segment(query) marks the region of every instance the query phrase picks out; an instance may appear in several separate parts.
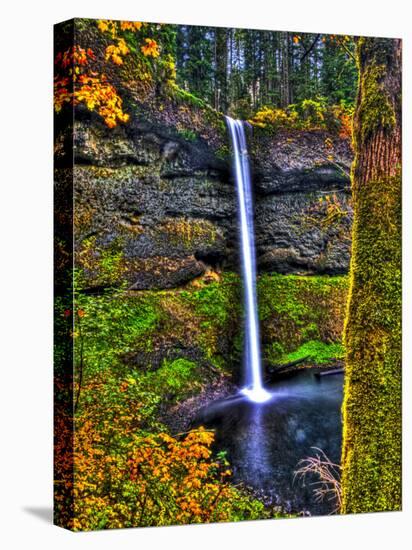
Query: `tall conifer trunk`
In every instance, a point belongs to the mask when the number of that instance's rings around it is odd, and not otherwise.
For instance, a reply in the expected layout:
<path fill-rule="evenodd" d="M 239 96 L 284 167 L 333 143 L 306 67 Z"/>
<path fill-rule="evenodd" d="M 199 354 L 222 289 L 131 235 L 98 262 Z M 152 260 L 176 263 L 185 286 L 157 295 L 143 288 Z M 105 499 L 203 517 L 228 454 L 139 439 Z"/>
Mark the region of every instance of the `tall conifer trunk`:
<path fill-rule="evenodd" d="M 227 89 L 228 85 L 227 78 L 228 52 L 228 29 L 218 27 L 215 31 L 215 65 L 216 69 L 215 82 L 215 108 L 226 113 L 227 105 Z"/>
<path fill-rule="evenodd" d="M 288 106 L 290 102 L 290 94 L 289 61 L 289 32 L 281 32 L 281 70 L 280 93 L 280 105 L 283 109 Z"/>
<path fill-rule="evenodd" d="M 395 510 L 401 509 L 401 172 L 401 40 L 374 38 L 360 38 L 357 43 L 357 51 L 360 79 L 354 123 L 354 137 L 355 159 L 352 169 L 352 185 L 354 212 L 353 245 L 350 273 L 351 282 L 344 338 L 346 346 L 346 366 L 343 411 L 344 432 L 343 436 L 342 467 L 343 513 Z"/>

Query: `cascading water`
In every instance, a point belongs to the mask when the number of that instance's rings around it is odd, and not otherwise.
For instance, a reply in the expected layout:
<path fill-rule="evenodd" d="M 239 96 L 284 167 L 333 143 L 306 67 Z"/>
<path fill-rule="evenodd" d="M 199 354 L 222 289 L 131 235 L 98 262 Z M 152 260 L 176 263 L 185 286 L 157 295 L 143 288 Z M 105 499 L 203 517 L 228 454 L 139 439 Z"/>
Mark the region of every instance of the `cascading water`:
<path fill-rule="evenodd" d="M 272 396 L 264 388 L 262 376 L 259 327 L 256 288 L 256 265 L 254 235 L 253 206 L 250 172 L 246 138 L 242 121 L 226 117 L 232 143 L 234 156 L 234 164 L 238 204 L 241 250 L 242 272 L 244 292 L 245 318 L 245 335 L 244 358 L 246 385 L 241 391 L 253 402 L 264 402 Z"/>

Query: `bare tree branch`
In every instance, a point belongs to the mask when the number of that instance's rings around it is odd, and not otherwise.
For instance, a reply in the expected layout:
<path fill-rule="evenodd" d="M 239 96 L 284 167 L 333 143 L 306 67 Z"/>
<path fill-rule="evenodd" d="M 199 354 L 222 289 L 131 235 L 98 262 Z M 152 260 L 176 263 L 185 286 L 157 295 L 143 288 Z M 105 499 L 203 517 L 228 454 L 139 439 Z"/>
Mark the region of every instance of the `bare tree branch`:
<path fill-rule="evenodd" d="M 310 46 L 304 53 L 300 59 L 301 62 L 307 57 L 314 47 L 319 39 L 321 35 L 322 34 L 317 34 L 315 38 Z"/>

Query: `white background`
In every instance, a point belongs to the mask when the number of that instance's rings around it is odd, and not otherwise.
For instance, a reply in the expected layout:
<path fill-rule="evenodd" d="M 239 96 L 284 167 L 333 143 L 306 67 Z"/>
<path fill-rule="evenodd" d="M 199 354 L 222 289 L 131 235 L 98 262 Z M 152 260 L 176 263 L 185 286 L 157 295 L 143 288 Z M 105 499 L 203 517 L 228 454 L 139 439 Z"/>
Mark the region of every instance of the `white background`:
<path fill-rule="evenodd" d="M 52 493 L 52 121 L 52 24 L 75 16 L 257 28 L 297 31 L 376 35 L 404 38 L 404 112 L 405 130 L 404 151 L 410 152 L 411 49 L 409 1 L 387 0 L 321 0 L 262 1 L 206 0 L 82 1 L 26 2 L 8 0 L 1 9 L 0 92 L 1 181 L 0 216 L 0 276 L 0 352 L 1 360 L 0 397 L 2 428 L 0 434 L 0 543 L 4 549 L 25 548 L 143 548 L 217 548 L 287 548 L 380 549 L 405 548 L 411 538 L 411 474 L 412 464 L 410 438 L 411 410 L 410 340 L 411 334 L 410 252 L 411 248 L 411 166 L 409 155 L 404 154 L 404 252 L 405 293 L 404 302 L 404 329 L 405 343 L 404 366 L 404 509 L 403 513 L 375 514 L 360 516 L 250 522 L 224 525 L 140 529 L 72 534 L 50 524 Z"/>

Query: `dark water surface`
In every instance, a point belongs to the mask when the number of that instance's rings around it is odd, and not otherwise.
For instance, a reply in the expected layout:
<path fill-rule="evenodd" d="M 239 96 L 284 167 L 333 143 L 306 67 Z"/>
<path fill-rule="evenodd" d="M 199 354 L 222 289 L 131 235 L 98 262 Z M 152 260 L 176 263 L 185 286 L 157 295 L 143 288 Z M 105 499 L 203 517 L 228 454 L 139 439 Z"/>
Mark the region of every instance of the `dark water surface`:
<path fill-rule="evenodd" d="M 303 371 L 290 378 L 280 381 L 271 387 L 273 398 L 269 401 L 262 404 L 253 403 L 240 396 L 215 402 L 201 410 L 196 420 L 196 425 L 202 425 L 216 430 L 216 450 L 226 450 L 233 472 L 233 482 L 242 483 L 264 494 L 272 503 L 281 505 L 294 512 L 307 511 L 314 515 L 332 513 L 334 506 L 333 502 L 316 503 L 309 478 L 304 486 L 300 480 L 294 478 L 294 473 L 300 460 L 316 452 L 310 447 L 317 447 L 323 450 L 332 462 L 339 463 L 341 443 L 341 411 L 343 375 L 339 374 L 320 377 L 316 377 L 313 371 Z"/>

